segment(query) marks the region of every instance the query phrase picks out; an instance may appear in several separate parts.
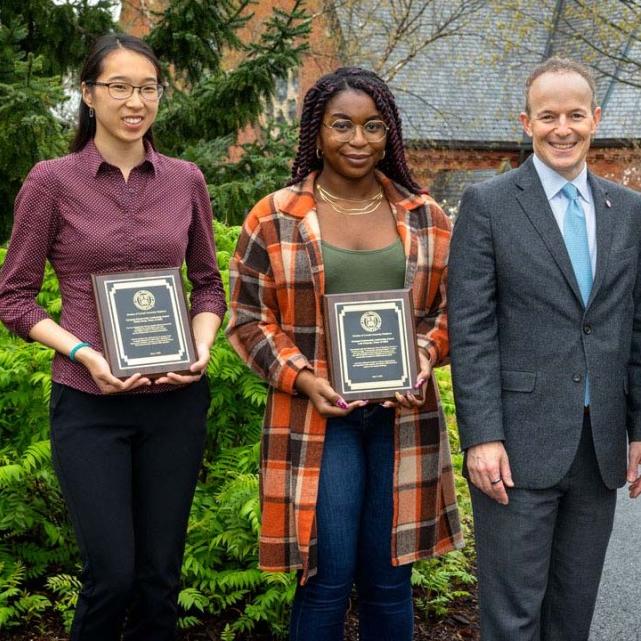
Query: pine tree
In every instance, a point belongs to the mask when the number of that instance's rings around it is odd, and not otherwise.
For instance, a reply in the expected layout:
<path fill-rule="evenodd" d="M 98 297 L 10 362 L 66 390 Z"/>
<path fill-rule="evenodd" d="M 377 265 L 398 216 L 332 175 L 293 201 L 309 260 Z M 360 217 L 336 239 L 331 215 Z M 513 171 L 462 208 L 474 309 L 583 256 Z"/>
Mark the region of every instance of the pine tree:
<path fill-rule="evenodd" d="M 252 0 L 172 0 L 147 39 L 170 71 L 170 85 L 155 127 L 161 152 L 194 160 L 204 167 L 221 220 L 239 223 L 249 206 L 267 192 L 282 184 L 288 173 L 288 163 L 294 150 L 290 132 L 282 131 L 286 145 L 275 143 L 266 136 L 246 149 L 252 158 L 243 158 L 240 164 L 228 164 L 227 149 L 234 142 L 236 131 L 256 122 L 278 82 L 299 64 L 309 26 L 302 0 L 295 1 L 290 12 L 275 9 L 257 42 L 244 43 L 237 33 L 251 16 Z M 116 30 L 111 11 L 117 3 L 113 0 L 2 0 L 0 7 L 0 242 L 6 240 L 11 229 L 13 202 L 23 179 L 36 161 L 61 155 L 66 151 L 73 124 L 54 111 L 69 99 L 62 86 L 65 78 L 76 84 L 77 73 L 90 44 L 99 35 Z M 232 69 L 223 68 L 223 60 L 231 53 L 238 62 Z"/>
<path fill-rule="evenodd" d="M 304 0 L 295 0 L 289 13 L 275 8 L 258 41 L 250 44 L 241 40 L 237 33 L 250 17 L 252 0 L 174 0 L 148 36 L 148 41 L 164 62 L 172 68 L 170 97 L 164 104 L 155 127 L 161 148 L 171 154 L 185 157 L 197 162 L 205 172 L 218 216 L 229 223 L 240 223 L 249 207 L 267 193 L 281 186 L 289 174 L 289 162 L 295 149 L 293 134 L 283 125 L 277 128 L 268 127 L 257 143 L 246 146 L 244 155 L 239 163 L 231 164 L 226 161 L 228 146 L 234 142 L 236 132 L 249 124 L 255 124 L 264 110 L 267 99 L 274 94 L 277 81 L 284 81 L 288 73 L 297 67 L 306 48 L 305 38 L 309 31 L 309 20 L 303 8 Z M 223 66 L 225 56 L 231 53 L 241 61 L 230 70 Z"/>
<path fill-rule="evenodd" d="M 86 0 L 56 5 L 52 0 L 3 0 L 0 6 L 0 241 L 6 238 L 10 232 L 14 199 L 22 181 L 30 169 L 37 161 L 63 154 L 67 148 L 66 125 L 52 111 L 68 99 L 63 90 L 63 76 L 77 69 L 85 54 L 88 45 L 96 36 L 114 28 L 110 10 L 114 2 L 103 0 L 92 5 Z"/>

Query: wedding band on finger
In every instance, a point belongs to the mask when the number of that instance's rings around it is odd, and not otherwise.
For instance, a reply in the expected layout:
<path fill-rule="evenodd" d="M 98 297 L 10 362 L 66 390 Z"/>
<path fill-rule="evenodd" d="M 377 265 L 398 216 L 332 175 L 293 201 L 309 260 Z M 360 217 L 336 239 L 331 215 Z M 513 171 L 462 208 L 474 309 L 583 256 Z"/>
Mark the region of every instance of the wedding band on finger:
<path fill-rule="evenodd" d="M 501 482 L 503 480 L 499 477 L 498 479 L 490 481 L 491 485 L 495 485 Z"/>

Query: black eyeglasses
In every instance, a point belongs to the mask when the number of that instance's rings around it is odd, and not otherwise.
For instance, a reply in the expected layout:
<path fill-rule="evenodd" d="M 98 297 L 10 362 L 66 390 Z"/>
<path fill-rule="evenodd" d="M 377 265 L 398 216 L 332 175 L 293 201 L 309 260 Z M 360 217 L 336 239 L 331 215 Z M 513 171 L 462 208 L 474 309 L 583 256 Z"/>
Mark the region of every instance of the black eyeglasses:
<path fill-rule="evenodd" d="M 146 101 L 153 102 L 158 102 L 163 94 L 164 89 L 163 85 L 157 83 L 153 83 L 137 86 L 124 82 L 113 82 L 107 83 L 95 81 L 85 83 L 91 86 L 102 86 L 107 87 L 109 95 L 113 98 L 119 100 L 125 100 L 131 97 L 136 88 L 139 92 L 140 96 Z"/>

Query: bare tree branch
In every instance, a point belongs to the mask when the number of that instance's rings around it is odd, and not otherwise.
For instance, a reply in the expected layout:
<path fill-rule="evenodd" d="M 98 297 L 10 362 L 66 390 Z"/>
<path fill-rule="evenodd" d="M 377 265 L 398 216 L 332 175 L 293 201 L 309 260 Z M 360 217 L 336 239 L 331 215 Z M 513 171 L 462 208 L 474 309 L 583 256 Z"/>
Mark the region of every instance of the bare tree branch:
<path fill-rule="evenodd" d="M 440 39 L 464 35 L 473 15 L 486 4 L 481 0 L 457 0 L 447 3 L 436 0 L 381 0 L 377 2 L 370 0 L 338 0 L 334 4 L 334 9 L 340 16 L 344 57 L 354 63 L 370 67 L 387 81 L 393 80 L 404 67 L 431 45 Z"/>
<path fill-rule="evenodd" d="M 637 0 L 603 0 L 596 2 L 589 0 L 567 0 L 555 34 L 556 54 L 559 41 L 571 48 L 573 43 L 582 53 L 582 61 L 592 67 L 600 77 L 605 77 L 630 86 L 641 88 L 641 78 L 638 73 L 641 68 L 641 3 Z M 514 0 L 510 2 L 493 2 L 497 12 L 501 12 L 507 19 L 500 26 L 497 41 L 497 50 L 501 45 L 501 39 L 505 42 L 503 49 L 511 53 L 532 52 L 525 43 L 509 36 L 513 33 L 521 33 L 524 29 L 545 27 L 551 29 L 549 21 L 531 10 L 532 4 Z M 548 1 L 545 13 L 550 13 L 552 7 Z"/>

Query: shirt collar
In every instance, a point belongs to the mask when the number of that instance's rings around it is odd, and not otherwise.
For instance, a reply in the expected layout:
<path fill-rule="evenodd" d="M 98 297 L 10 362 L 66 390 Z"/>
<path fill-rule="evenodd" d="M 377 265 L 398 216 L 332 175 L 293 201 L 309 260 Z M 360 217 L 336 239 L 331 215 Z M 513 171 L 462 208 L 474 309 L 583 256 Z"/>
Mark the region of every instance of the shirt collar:
<path fill-rule="evenodd" d="M 83 165 L 88 168 L 92 176 L 96 176 L 102 167 L 109 167 L 111 166 L 102 156 L 95 145 L 94 141 L 92 138 L 78 154 Z M 149 142 L 145 140 L 144 142 L 145 154 L 144 161 L 137 166 L 148 166 L 155 175 L 158 169 L 158 155 Z"/>
<path fill-rule="evenodd" d="M 559 194 L 561 190 L 568 182 L 571 182 L 577 189 L 582 199 L 587 202 L 591 202 L 591 193 L 588 184 L 587 164 L 585 164 L 579 175 L 570 181 L 565 178 L 552 169 L 533 153 L 533 163 L 543 187 L 547 198 L 550 200 Z"/>

